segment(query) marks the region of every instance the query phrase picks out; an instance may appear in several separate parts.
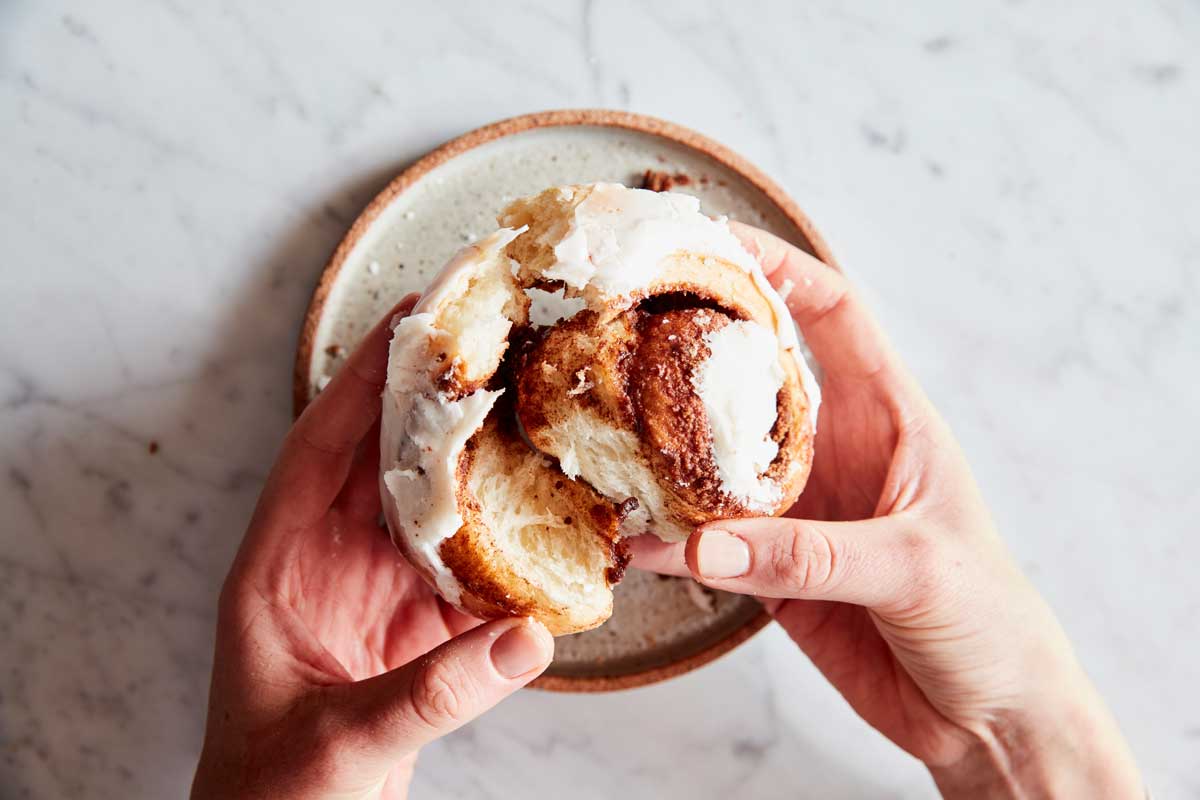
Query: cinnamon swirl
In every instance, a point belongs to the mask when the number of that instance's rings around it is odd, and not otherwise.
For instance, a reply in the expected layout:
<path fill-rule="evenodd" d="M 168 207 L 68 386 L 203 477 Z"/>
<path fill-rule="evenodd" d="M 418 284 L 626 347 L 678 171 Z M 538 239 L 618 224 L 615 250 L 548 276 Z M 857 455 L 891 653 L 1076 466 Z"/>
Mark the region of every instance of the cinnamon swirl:
<path fill-rule="evenodd" d="M 447 600 L 478 616 L 531 615 L 559 635 L 597 626 L 611 614 L 611 591 L 626 565 L 622 536 L 648 532 L 673 540 L 684 539 L 697 524 L 718 518 L 782 513 L 800 495 L 811 465 L 819 390 L 798 348 L 795 326 L 759 266 L 724 225 L 702 215 L 695 197 L 597 184 L 555 188 L 515 202 L 500 216 L 501 231 L 462 251 L 450 262 L 393 337 L 384 400 L 381 481 L 387 523 L 400 550 Z M 583 310 L 546 327 L 530 324 L 528 291 L 537 287 L 582 300 Z"/>

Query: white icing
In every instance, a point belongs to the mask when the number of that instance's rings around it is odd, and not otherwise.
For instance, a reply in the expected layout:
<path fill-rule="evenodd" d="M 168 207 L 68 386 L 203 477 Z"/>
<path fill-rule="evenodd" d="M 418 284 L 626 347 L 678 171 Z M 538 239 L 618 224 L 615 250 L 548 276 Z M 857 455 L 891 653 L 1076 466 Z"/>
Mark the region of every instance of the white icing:
<path fill-rule="evenodd" d="M 389 350 L 388 373 L 383 398 L 381 441 L 381 485 L 385 514 L 394 537 L 403 536 L 412 558 L 433 575 L 440 593 L 451 603 L 460 603 L 462 587 L 442 561 L 437 549 L 463 525 L 463 519 L 457 506 L 456 469 L 465 443 L 480 427 L 502 391 L 481 390 L 454 400 L 437 389 L 436 377 L 445 367 L 434 360 L 432 349 L 441 334 L 434 325 L 438 307 L 460 296 L 479 267 L 493 262 L 520 231 L 501 229 L 477 244 L 461 250 L 442 271 L 410 315 L 396 324 Z"/>
<path fill-rule="evenodd" d="M 554 246 L 556 263 L 543 273 L 545 277 L 560 281 L 578 293 L 586 288 L 598 293 L 601 299 L 620 297 L 649 286 L 662 271 L 661 261 L 673 252 L 686 251 L 717 257 L 746 269 L 772 308 L 775 319 L 775 336 L 796 362 L 810 406 L 809 417 L 815 433 L 821 391 L 801 352 L 795 324 L 779 293 L 768 282 L 758 262 L 729 229 L 725 218 L 714 220 L 701 213 L 698 199 L 689 195 L 633 189 L 610 183 L 598 183 L 576 208 L 568 233 Z"/>
<path fill-rule="evenodd" d="M 407 414 L 397 418 L 402 424 L 391 426 L 388 435 L 400 441 L 391 467 L 383 472 L 383 481 L 393 503 L 392 518 L 409 545 L 410 554 L 424 564 L 434 576 L 440 593 L 453 604 L 461 601 L 461 587 L 442 561 L 437 550 L 443 541 L 456 533 L 464 523 L 456 501 L 456 467 L 465 443 L 480 427 L 501 391 L 480 390 L 459 400 L 449 401 L 440 395 L 418 394 L 412 396 Z"/>
<path fill-rule="evenodd" d="M 778 342 L 772 331 L 752 321 L 736 321 L 703 336 L 711 352 L 695 371 L 692 380 L 698 396 L 703 402 L 712 435 L 713 454 L 724 492 L 745 501 L 750 508 L 769 510 L 783 497 L 779 485 L 770 479 L 760 477 L 778 454 L 778 445 L 768 436 L 777 418 L 776 399 L 785 377 L 779 362 Z"/>
<path fill-rule="evenodd" d="M 556 264 L 543 274 L 548 278 L 555 279 L 578 291 L 589 285 L 607 297 L 618 297 L 648 285 L 658 275 L 660 260 L 674 252 L 687 251 L 712 255 L 740 265 L 749 271 L 757 264 L 723 223 L 712 220 L 700 213 L 699 199 L 688 195 L 631 189 L 618 184 L 598 183 L 574 210 L 574 219 L 568 232 L 554 247 Z"/>

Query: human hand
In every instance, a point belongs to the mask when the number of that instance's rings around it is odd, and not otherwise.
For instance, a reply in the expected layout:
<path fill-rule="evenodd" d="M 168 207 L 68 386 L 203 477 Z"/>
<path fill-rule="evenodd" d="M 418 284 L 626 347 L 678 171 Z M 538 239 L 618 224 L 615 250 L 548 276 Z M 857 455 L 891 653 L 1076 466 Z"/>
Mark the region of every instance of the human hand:
<path fill-rule="evenodd" d="M 786 300 L 824 374 L 813 470 L 804 494 L 785 518 L 718 521 L 699 528 L 685 544 L 669 545 L 647 536 L 632 542 L 635 567 L 690 576 L 712 588 L 758 596 L 782 627 L 866 721 L 928 766 L 943 794 L 961 796 L 1139 797 L 1143 794 L 1137 768 L 1115 724 L 1084 673 L 1053 614 L 1007 553 L 952 433 L 906 370 L 855 292 L 840 274 L 775 236 L 735 223 L 732 227 L 777 287 L 787 280 L 795 286 Z"/>
<path fill-rule="evenodd" d="M 311 403 L 288 434 L 222 590 L 205 742 L 192 789 L 192 798 L 404 798 L 419 747 L 474 718 L 542 672 L 552 658 L 553 639 L 541 624 L 521 618 L 480 623 L 441 601 L 403 559 L 379 524 L 379 419 L 392 314 L 371 331 L 325 390 Z M 410 296 L 393 313 L 408 314 L 415 300 Z"/>

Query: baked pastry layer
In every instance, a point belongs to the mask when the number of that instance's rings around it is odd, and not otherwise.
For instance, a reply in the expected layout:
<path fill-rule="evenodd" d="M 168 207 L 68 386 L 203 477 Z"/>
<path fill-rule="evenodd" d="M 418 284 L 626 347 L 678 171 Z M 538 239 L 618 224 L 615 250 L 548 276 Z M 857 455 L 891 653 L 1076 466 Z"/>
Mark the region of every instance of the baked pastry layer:
<path fill-rule="evenodd" d="M 793 323 L 757 265 L 723 223 L 702 216 L 695 198 L 600 184 L 555 188 L 512 204 L 500 217 L 503 229 L 454 257 L 414 310 L 395 330 L 385 393 L 381 479 L 387 522 L 400 549 L 447 599 L 479 617 L 525 614 L 539 618 L 558 634 L 599 625 L 611 612 L 611 588 L 625 568 L 621 536 L 650 532 L 667 539 L 684 539 L 696 525 L 717 518 L 781 513 L 795 501 L 810 471 L 818 391 L 800 352 Z M 583 310 L 546 328 L 530 326 L 528 289 L 558 290 L 583 302 Z"/>

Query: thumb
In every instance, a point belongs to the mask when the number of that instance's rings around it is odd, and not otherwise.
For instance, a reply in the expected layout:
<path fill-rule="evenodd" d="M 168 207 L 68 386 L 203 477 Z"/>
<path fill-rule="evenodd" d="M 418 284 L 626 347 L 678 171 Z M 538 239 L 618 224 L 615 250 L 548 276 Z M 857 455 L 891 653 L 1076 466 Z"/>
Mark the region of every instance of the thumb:
<path fill-rule="evenodd" d="M 712 522 L 692 533 L 684 555 L 694 579 L 712 588 L 762 597 L 830 600 L 876 608 L 901 602 L 936 565 L 937 542 L 917 531 L 912 524 L 893 516 L 853 522 L 832 522 L 777 518 L 753 518 Z"/>
<path fill-rule="evenodd" d="M 390 768 L 400 758 L 471 721 L 538 676 L 550 663 L 554 648 L 552 636 L 542 624 L 527 618 L 495 620 L 462 634 L 412 662 L 394 670 L 348 686 L 347 718 L 343 720 L 361 746 L 361 757 Z"/>

